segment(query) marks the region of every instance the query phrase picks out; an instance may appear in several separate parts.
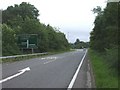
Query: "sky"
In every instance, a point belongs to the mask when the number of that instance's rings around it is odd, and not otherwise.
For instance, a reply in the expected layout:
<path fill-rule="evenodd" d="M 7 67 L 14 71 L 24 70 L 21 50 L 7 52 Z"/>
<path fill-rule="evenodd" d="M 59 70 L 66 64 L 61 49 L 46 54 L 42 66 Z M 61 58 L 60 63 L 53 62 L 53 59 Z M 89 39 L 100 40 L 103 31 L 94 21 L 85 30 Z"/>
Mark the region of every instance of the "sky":
<path fill-rule="evenodd" d="M 64 33 L 69 42 L 73 43 L 75 42 L 77 38 L 81 41 L 89 42 L 90 33 L 92 30 L 94 26 L 95 15 L 91 10 L 97 6 L 102 6 L 100 7 L 105 8 L 106 4 L 107 4 L 106 0 L 0 0 L 0 9 L 4 9 L 3 10 L 7 9 L 8 6 L 14 6 L 14 4 L 20 4 L 22 2 L 28 2 L 36 7 L 39 11 L 40 16 L 38 17 L 40 20 L 40 22 L 46 24 L 46 25 L 49 24 L 54 27 L 58 28 L 59 30 L 60 31 Z"/>

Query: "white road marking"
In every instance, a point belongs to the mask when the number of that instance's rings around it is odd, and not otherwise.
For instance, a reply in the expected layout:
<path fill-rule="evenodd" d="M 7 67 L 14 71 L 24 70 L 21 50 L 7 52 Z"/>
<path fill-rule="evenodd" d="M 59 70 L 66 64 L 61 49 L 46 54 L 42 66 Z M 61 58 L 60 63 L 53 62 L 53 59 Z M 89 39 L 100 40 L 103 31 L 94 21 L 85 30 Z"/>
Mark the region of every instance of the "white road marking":
<path fill-rule="evenodd" d="M 26 72 L 26 71 L 30 71 L 30 68 L 28 67 L 26 68 L 18 71 L 20 72 L 16 74 L 5 79 L 1 80 L 0 79 L 0 83 L 2 83 L 9 80 L 18 76 Z"/>
<path fill-rule="evenodd" d="M 88 88 L 91 88 L 91 76 L 89 71 L 87 71 L 87 84 Z"/>
<path fill-rule="evenodd" d="M 83 49 L 76 49 L 76 51 L 83 51 Z"/>
<path fill-rule="evenodd" d="M 87 78 L 87 84 L 88 88 L 91 88 L 91 81 L 90 68 L 89 62 L 88 60 L 88 65 Z"/>
<path fill-rule="evenodd" d="M 50 63 L 57 60 L 50 60 L 50 61 L 43 63 L 46 64 Z"/>
<path fill-rule="evenodd" d="M 47 58 L 41 58 L 43 60 Z"/>
<path fill-rule="evenodd" d="M 85 57 L 87 52 L 87 49 L 78 67 L 75 74 L 74 75 L 67 89 L 67 90 L 71 90 L 77 77 L 79 71 L 81 67 Z"/>
<path fill-rule="evenodd" d="M 90 72 L 90 66 L 88 61 L 88 69 Z"/>
<path fill-rule="evenodd" d="M 57 59 L 57 57 L 48 57 L 44 58 L 40 58 L 43 60 L 46 59 Z"/>

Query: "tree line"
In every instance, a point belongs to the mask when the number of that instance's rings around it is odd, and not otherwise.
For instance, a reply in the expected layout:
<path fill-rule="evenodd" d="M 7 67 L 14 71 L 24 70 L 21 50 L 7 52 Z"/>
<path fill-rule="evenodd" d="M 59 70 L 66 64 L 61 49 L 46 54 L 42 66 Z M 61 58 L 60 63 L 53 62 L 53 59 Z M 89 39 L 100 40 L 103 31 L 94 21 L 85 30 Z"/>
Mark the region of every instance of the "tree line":
<path fill-rule="evenodd" d="M 118 22 L 120 21 L 120 4 L 116 2 L 110 2 L 112 3 L 107 3 L 107 5 L 105 9 L 103 11 L 100 6 L 97 6 L 97 8 L 94 8 L 93 11 L 94 13 L 98 13 L 97 14 L 96 18 L 94 22 L 94 27 L 91 33 L 89 34 L 91 35 L 90 38 L 90 45 L 91 49 L 92 49 L 100 53 L 105 54 L 106 59 L 109 64 L 111 64 L 111 67 L 113 67 L 117 69 L 118 69 L 118 49 L 120 46 L 118 43 L 119 42 L 118 35 L 119 31 L 120 33 L 119 26 L 120 26 Z"/>
<path fill-rule="evenodd" d="M 79 49 L 88 48 L 89 46 L 89 42 L 87 42 L 81 41 L 77 38 L 75 42 L 74 43 L 70 43 L 70 45 L 72 49 Z"/>
<path fill-rule="evenodd" d="M 2 29 L 2 52 L 3 56 L 6 55 L 11 55 L 22 54 L 22 51 L 21 53 L 20 48 L 17 43 L 17 35 L 28 34 L 37 34 L 38 41 L 37 46 L 38 47 L 37 50 L 39 52 L 57 51 L 62 50 L 69 50 L 69 44 L 66 38 L 64 33 L 60 32 L 57 28 L 53 27 L 50 24 L 46 25 L 40 22 L 40 20 L 38 18 L 39 14 L 39 10 L 33 5 L 30 4 L 26 2 L 22 2 L 20 5 L 16 4 L 13 6 L 8 6 L 8 8 L 7 9 L 2 11 L 2 23 L 4 24 L 0 25 L 0 26 Z"/>

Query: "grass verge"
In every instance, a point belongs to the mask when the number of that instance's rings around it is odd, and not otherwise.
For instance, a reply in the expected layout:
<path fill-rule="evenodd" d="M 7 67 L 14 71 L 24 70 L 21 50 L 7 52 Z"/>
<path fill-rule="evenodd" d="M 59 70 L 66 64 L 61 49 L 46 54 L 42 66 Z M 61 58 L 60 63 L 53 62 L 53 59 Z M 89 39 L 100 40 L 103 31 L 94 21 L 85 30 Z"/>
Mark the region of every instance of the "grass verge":
<path fill-rule="evenodd" d="M 105 58 L 104 60 L 104 55 L 102 55 L 90 49 L 89 48 L 88 54 L 89 52 L 89 55 L 92 65 L 94 76 L 95 78 L 96 88 L 118 88 L 118 75 L 112 72 L 114 72 L 114 69 L 110 68 L 108 64 L 107 65 Z"/>

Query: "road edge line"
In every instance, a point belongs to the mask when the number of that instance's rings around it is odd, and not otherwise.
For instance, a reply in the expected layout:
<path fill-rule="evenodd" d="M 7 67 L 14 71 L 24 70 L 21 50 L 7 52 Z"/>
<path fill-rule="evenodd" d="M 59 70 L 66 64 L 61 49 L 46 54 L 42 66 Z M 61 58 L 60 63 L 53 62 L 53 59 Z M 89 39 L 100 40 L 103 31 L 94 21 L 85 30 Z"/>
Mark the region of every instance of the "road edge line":
<path fill-rule="evenodd" d="M 77 77 L 79 71 L 81 67 L 83 62 L 88 50 L 87 49 L 78 67 L 70 83 L 67 89 L 67 90 L 71 90 Z"/>

